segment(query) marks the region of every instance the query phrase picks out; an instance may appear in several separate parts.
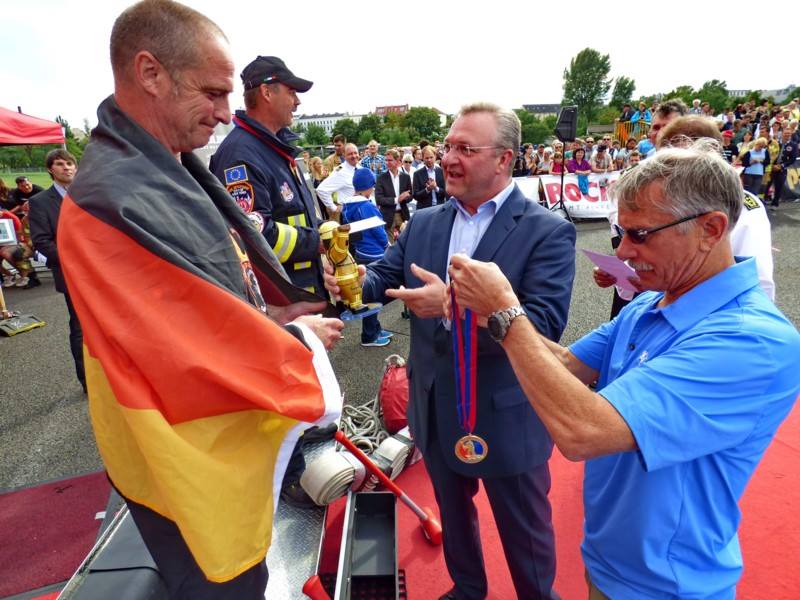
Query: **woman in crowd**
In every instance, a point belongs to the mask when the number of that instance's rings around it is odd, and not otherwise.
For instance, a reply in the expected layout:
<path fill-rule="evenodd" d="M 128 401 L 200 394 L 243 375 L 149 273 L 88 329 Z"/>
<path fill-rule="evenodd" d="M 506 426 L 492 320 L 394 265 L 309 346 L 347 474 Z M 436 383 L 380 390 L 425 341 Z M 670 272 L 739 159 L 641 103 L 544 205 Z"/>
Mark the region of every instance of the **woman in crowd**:
<path fill-rule="evenodd" d="M 739 153 L 735 162 L 734 161 L 734 166 L 741 166 L 742 156 L 751 149 L 754 145 L 752 132 L 748 129 L 744 133 L 742 141 L 738 146 L 738 151 Z"/>
<path fill-rule="evenodd" d="M 588 175 L 592 172 L 590 163 L 585 158 L 585 151 L 583 148 L 579 148 L 574 151 L 573 156 L 567 163 L 567 172 L 580 175 Z"/>
<path fill-rule="evenodd" d="M 779 137 L 770 139 L 767 143 L 767 150 L 770 166 L 765 167 L 762 182 L 762 188 L 764 196 L 764 203 L 767 204 L 772 176 L 772 165 L 774 165 L 780 153 L 780 133 Z"/>
<path fill-rule="evenodd" d="M 401 167 L 406 174 L 413 179 L 413 175 L 416 170 L 413 165 L 413 155 L 409 153 L 405 153 L 402 158 L 402 163 Z"/>
<path fill-rule="evenodd" d="M 763 137 L 759 137 L 755 142 L 752 149 L 748 150 L 742 157 L 742 164 L 745 168 L 743 175 L 743 185 L 746 190 L 756 195 L 759 194 L 766 167 L 769 162 L 769 153 L 767 149 L 767 140 Z"/>
<path fill-rule="evenodd" d="M 529 174 L 535 173 L 536 165 L 534 161 L 533 150 L 533 145 L 530 143 L 524 143 L 523 146 L 523 156 L 525 168 L 527 169 Z"/>
<path fill-rule="evenodd" d="M 320 157 L 316 156 L 310 158 L 308 163 L 310 174 L 311 174 L 314 188 L 316 189 L 321 182 L 326 178 L 328 174 Z"/>
<path fill-rule="evenodd" d="M 553 152 L 552 148 L 546 147 L 543 155 L 541 159 L 538 163 L 536 167 L 536 171 L 531 171 L 531 175 L 540 175 L 549 174 L 551 171 L 553 160 L 552 161 Z"/>
<path fill-rule="evenodd" d="M 573 158 L 568 161 L 567 166 L 567 172 L 578 175 L 578 185 L 582 194 L 588 194 L 589 188 L 589 183 L 588 176 L 592 171 L 590 163 L 585 158 L 586 153 L 584 148 L 576 148 L 573 153 Z"/>
<path fill-rule="evenodd" d="M 617 154 L 617 158 L 622 158 L 624 162 L 624 166 L 627 167 L 629 162 L 629 156 L 631 152 L 637 149 L 637 142 L 635 137 L 629 136 L 625 143 L 625 147 Z"/>

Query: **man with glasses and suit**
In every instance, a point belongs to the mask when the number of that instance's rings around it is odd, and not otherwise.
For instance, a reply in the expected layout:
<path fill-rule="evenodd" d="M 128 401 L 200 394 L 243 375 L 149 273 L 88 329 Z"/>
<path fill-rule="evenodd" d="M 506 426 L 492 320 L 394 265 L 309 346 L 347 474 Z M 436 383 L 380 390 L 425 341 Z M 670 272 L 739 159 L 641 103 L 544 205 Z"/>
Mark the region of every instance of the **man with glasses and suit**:
<path fill-rule="evenodd" d="M 550 504 L 546 496 L 551 483 L 547 462 L 553 445 L 540 420 L 527 402 L 497 339 L 481 328 L 458 348 L 473 348 L 478 385 L 468 394 L 460 394 L 454 381 L 454 332 L 463 324 L 443 320 L 442 301 L 450 256 L 460 253 L 499 263 L 522 300 L 510 319 L 523 314 L 552 340 L 559 340 L 566 323 L 574 273 L 575 226 L 525 198 L 513 182 L 510 174 L 521 142 L 520 123 L 515 113 L 484 102 L 463 107 L 444 141 L 444 180 L 436 185 L 424 167 L 416 173 L 438 197 L 437 205 L 416 213 L 382 259 L 367 266 L 364 288 L 364 301 L 403 300 L 411 310 L 411 349 L 408 364 L 410 382 L 409 423 L 431 478 L 441 514 L 445 559 L 454 587 L 440 598 L 481 599 L 488 595 L 474 497 L 482 480 L 495 518 L 516 592 L 520 598 L 554 598 L 555 556 Z M 475 406 L 474 416 L 458 420 L 459 407 Z M 432 168 L 434 149 L 425 147 L 425 159 Z M 445 180 L 450 200 L 444 201 Z"/>
<path fill-rule="evenodd" d="M 585 461 L 584 486 L 585 525 L 582 552 L 592 599 L 653 600 L 666 597 L 733 598 L 743 567 L 737 532 L 740 516 L 738 500 L 781 422 L 790 411 L 800 389 L 800 334 L 761 290 L 754 258 L 733 257 L 729 235 L 743 208 L 741 183 L 735 169 L 724 160 L 715 143 L 702 139 L 689 147 L 663 149 L 618 180 L 611 192 L 618 204 L 621 241 L 616 253 L 635 270 L 634 284 L 642 293 L 615 318 L 566 348 L 553 342 L 529 319 L 512 319 L 501 344 L 529 400 L 564 456 L 573 461 Z M 458 306 L 494 320 L 499 312 L 512 310 L 522 301 L 498 265 L 454 255 L 449 273 Z"/>

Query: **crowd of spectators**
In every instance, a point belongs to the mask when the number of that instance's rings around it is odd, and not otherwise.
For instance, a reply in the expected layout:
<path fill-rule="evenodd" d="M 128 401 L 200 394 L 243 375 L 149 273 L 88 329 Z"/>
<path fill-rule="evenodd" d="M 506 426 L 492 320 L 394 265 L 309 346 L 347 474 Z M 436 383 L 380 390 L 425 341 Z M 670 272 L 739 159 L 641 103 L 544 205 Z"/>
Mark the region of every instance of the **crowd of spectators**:
<path fill-rule="evenodd" d="M 43 191 L 42 187 L 32 183 L 27 176 L 20 176 L 15 179 L 16 187 L 12 189 L 8 188 L 4 181 L 0 178 L 0 219 L 12 221 L 15 241 L 8 241 L 0 244 L 0 271 L 3 287 L 17 287 L 29 289 L 41 284 L 30 260 L 34 253 L 28 221 L 28 200 L 35 195 Z"/>

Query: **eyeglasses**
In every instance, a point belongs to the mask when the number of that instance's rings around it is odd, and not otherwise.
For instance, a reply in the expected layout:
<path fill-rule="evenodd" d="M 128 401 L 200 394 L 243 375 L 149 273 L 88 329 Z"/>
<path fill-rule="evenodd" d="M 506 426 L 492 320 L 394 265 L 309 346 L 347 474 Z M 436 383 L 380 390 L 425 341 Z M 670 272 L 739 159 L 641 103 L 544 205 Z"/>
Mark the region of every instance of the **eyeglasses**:
<path fill-rule="evenodd" d="M 412 164 L 412 161 L 408 160 L 404 161 L 402 161 L 406 164 Z"/>
<path fill-rule="evenodd" d="M 657 232 L 674 226 L 700 217 L 710 213 L 710 211 L 709 211 L 686 217 L 670 223 L 652 228 L 646 229 L 635 229 L 627 230 L 615 223 L 613 226 L 617 234 L 622 238 L 627 235 L 633 244 L 641 244 L 645 243 L 650 235 Z"/>
<path fill-rule="evenodd" d="M 504 147 L 495 145 L 481 146 L 472 146 L 465 144 L 455 144 L 445 143 L 443 146 L 444 153 L 447 154 L 454 150 L 458 154 L 467 158 L 478 153 L 478 150 L 487 149 L 501 149 Z"/>

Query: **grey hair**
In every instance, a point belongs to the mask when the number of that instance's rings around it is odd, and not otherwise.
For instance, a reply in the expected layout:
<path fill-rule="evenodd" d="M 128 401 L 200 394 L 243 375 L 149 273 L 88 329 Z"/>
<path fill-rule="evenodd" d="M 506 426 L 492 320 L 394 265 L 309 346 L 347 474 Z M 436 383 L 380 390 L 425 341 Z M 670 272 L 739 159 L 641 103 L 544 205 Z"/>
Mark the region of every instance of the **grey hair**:
<path fill-rule="evenodd" d="M 495 118 L 496 123 L 495 144 L 504 149 L 511 149 L 516 157 L 517 151 L 521 144 L 521 124 L 519 119 L 514 112 L 489 102 L 478 102 L 462 106 L 459 112 L 456 116 L 456 119 L 463 116 L 474 113 L 487 113 L 492 114 Z M 509 168 L 513 171 L 513 159 Z"/>
<path fill-rule="evenodd" d="M 721 211 L 728 216 L 728 231 L 733 229 L 741 213 L 744 194 L 739 177 L 733 167 L 722 157 L 720 143 L 703 138 L 684 148 L 673 147 L 662 149 L 619 178 L 609 190 L 612 199 L 629 210 L 636 211 L 642 209 L 637 202 L 641 191 L 652 184 L 660 182 L 663 192 L 663 201 L 652 203 L 655 209 L 674 215 L 676 219 L 713 211 Z M 692 223 L 688 222 L 677 226 L 684 234 L 692 227 Z"/>

